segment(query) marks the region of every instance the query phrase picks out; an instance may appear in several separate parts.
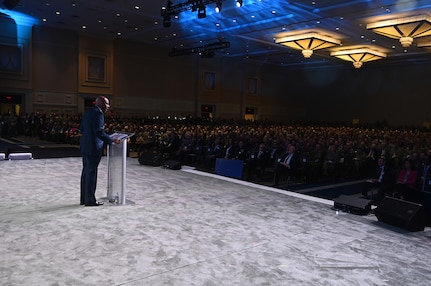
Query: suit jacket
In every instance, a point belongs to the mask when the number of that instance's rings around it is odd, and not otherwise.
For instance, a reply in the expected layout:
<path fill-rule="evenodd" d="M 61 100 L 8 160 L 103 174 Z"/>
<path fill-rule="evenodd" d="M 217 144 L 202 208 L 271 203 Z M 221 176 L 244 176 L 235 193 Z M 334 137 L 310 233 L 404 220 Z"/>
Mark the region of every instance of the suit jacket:
<path fill-rule="evenodd" d="M 114 141 L 106 133 L 104 130 L 104 115 L 102 111 L 99 107 L 95 106 L 90 109 L 86 111 L 83 117 L 80 127 L 80 131 L 82 135 L 80 141 L 80 147 L 81 153 L 85 155 L 96 156 L 102 156 L 103 152 L 103 147 L 104 143 L 110 144 Z"/>
<path fill-rule="evenodd" d="M 395 183 L 396 179 L 396 174 L 392 168 L 385 164 L 383 174 L 381 180 L 379 184 L 381 189 L 385 190 L 389 190 L 392 189 Z M 379 167 L 375 169 L 374 176 L 371 178 L 378 180 L 380 176 L 380 167 Z"/>
<path fill-rule="evenodd" d="M 291 158 L 289 163 L 290 169 L 290 171 L 294 172 L 298 169 L 300 162 L 300 157 L 298 153 L 296 151 Z M 286 153 L 278 160 L 277 165 L 282 166 L 280 163 L 284 162 L 289 155 L 289 153 Z"/>

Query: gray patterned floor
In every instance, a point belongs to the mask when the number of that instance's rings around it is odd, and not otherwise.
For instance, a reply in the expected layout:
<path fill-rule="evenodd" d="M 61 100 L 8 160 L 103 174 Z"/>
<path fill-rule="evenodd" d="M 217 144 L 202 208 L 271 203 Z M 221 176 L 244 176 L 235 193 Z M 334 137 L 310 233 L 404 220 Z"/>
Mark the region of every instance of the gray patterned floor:
<path fill-rule="evenodd" d="M 420 232 L 408 232 L 379 223 L 374 215 L 359 216 L 332 210 L 333 201 L 308 197 L 303 195 L 202 173 L 185 167 L 179 171 L 139 165 L 137 159 L 127 158 L 127 198 L 129 203 L 125 205 L 112 205 L 108 203 L 100 207 L 84 207 L 79 205 L 79 186 L 81 159 L 75 157 L 59 159 L 42 159 L 0 162 L 0 254 L 0 285 L 123 285 L 127 286 L 150 285 L 424 285 L 430 285 L 431 276 L 430 269 L 431 233 L 429 227 Z M 98 198 L 106 196 L 107 165 L 103 158 L 99 170 Z"/>

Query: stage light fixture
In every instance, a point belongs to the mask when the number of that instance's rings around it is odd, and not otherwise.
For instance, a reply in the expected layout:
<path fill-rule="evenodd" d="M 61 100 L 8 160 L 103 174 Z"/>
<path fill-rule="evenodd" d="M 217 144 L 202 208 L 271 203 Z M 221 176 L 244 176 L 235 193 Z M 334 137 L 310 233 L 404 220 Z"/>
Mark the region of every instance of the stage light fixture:
<path fill-rule="evenodd" d="M 197 54 L 202 57 L 210 57 L 214 56 L 214 51 L 217 50 L 222 49 L 226 49 L 230 47 L 230 42 L 224 41 L 221 39 L 217 42 L 216 42 L 205 45 L 192 48 L 188 48 L 182 49 L 172 48 L 172 52 L 169 52 L 169 56 L 173 57 L 174 56 L 179 56 L 193 54 Z"/>
<path fill-rule="evenodd" d="M 201 19 L 206 17 L 206 9 L 205 5 L 200 5 L 198 8 L 198 18 Z"/>
<path fill-rule="evenodd" d="M 217 1 L 216 5 L 215 10 L 217 13 L 220 13 L 222 8 L 222 4 L 221 1 Z"/>
<path fill-rule="evenodd" d="M 236 0 L 236 6 L 238 7 L 242 7 L 243 3 L 243 1 L 241 0 Z"/>
<path fill-rule="evenodd" d="M 227 0 L 188 0 L 184 2 L 175 4 L 170 0 L 168 0 L 167 5 L 162 7 L 161 13 L 164 21 L 169 22 L 168 17 L 176 16 L 175 18 L 182 12 L 190 10 L 193 12 L 198 12 L 198 18 L 206 18 L 206 7 L 211 4 L 216 3 L 216 12 L 221 12 L 222 2 Z M 242 0 L 237 0 L 237 5 L 242 6 L 243 2 Z M 168 23 L 165 27 L 169 27 Z"/>

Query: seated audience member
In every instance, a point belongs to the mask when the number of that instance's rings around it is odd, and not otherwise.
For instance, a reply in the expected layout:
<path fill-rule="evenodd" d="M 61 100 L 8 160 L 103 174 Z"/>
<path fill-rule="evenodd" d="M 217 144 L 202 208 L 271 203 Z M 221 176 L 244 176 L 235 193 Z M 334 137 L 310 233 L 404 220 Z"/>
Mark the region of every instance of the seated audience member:
<path fill-rule="evenodd" d="M 365 181 L 362 186 L 362 193 L 363 197 L 368 198 L 368 191 L 373 189 L 377 189 L 377 196 L 376 203 L 378 203 L 387 195 L 391 194 L 394 185 L 395 179 L 395 175 L 392 169 L 388 166 L 386 164 L 385 158 L 381 157 L 377 160 L 377 168 L 371 173 L 375 174 L 371 176 L 371 178 Z"/>
<path fill-rule="evenodd" d="M 309 176 L 308 181 L 310 182 L 314 182 L 318 180 L 321 176 L 322 171 L 323 167 L 323 163 L 325 156 L 324 150 L 323 149 L 320 143 L 316 143 L 314 147 L 310 152 L 309 159 L 309 165 L 310 167 L 309 172 Z"/>
<path fill-rule="evenodd" d="M 177 152 L 177 157 L 179 161 L 183 164 L 187 162 L 186 157 L 187 159 L 187 156 L 195 152 L 194 143 L 192 136 L 192 134 L 188 131 L 186 132 L 185 132 L 181 139 L 180 147 L 179 148 Z"/>
<path fill-rule="evenodd" d="M 235 146 L 233 138 L 229 138 L 227 143 L 224 147 L 223 152 L 223 158 L 226 159 L 233 159 L 236 150 L 235 149 L 236 146 Z"/>
<path fill-rule="evenodd" d="M 420 178 L 417 183 L 417 189 L 422 191 L 423 192 L 431 192 L 430 177 L 431 179 L 431 149 L 429 149 L 424 155 L 423 163 L 417 171 L 418 171 L 418 177 Z"/>
<path fill-rule="evenodd" d="M 336 175 L 336 171 L 339 165 L 340 157 L 336 145 L 333 144 L 328 147 L 322 166 L 322 172 L 324 176 L 329 177 L 333 177 Z"/>
<path fill-rule="evenodd" d="M 174 128 L 165 139 L 161 141 L 161 152 L 165 154 L 169 157 L 171 157 L 176 154 L 180 145 L 180 139 L 178 135 L 175 131 Z"/>
<path fill-rule="evenodd" d="M 241 160 L 243 161 L 243 172 L 248 169 L 248 166 L 249 152 L 245 145 L 244 141 L 240 140 L 239 140 L 235 149 L 235 151 L 232 159 Z"/>
<path fill-rule="evenodd" d="M 364 167 L 363 174 L 367 177 L 369 177 L 373 175 L 372 171 L 373 172 L 375 168 L 378 164 L 378 158 L 380 158 L 379 151 L 377 147 L 376 143 L 373 142 L 368 149 L 364 150 L 364 152 L 366 156 L 363 163 L 363 169 Z"/>
<path fill-rule="evenodd" d="M 222 158 L 223 150 L 220 137 L 216 137 L 211 145 L 206 147 L 204 157 L 204 167 L 209 170 L 213 170 L 215 167 L 215 163 L 217 158 Z"/>
<path fill-rule="evenodd" d="M 264 143 L 260 143 L 257 151 L 253 152 L 250 153 L 248 164 L 248 174 L 247 179 L 252 181 L 255 177 L 259 179 L 263 179 L 267 163 L 268 158 L 268 153 L 265 148 L 265 144 Z"/>
<path fill-rule="evenodd" d="M 416 188 L 417 180 L 418 178 L 416 169 L 415 169 L 411 159 L 405 159 L 403 169 L 402 167 L 400 171 L 397 178 L 394 190 L 394 197 L 396 197 L 404 200 L 415 201 L 418 199 L 418 194 Z"/>
<path fill-rule="evenodd" d="M 241 140 L 239 140 L 237 146 L 233 155 L 233 159 L 239 160 L 243 160 L 246 164 L 246 162 L 248 158 L 248 151 L 245 146 L 244 142 Z"/>
<path fill-rule="evenodd" d="M 278 142 L 276 140 L 272 140 L 271 146 L 268 152 L 267 168 L 268 167 L 273 168 L 275 164 L 277 159 L 283 151 L 281 147 L 280 149 Z"/>
<path fill-rule="evenodd" d="M 287 145 L 286 149 L 287 151 L 284 156 L 280 157 L 275 163 L 274 168 L 274 179 L 273 186 L 278 186 L 279 184 L 280 177 L 285 174 L 289 180 L 290 176 L 291 177 L 296 175 L 296 172 L 299 166 L 299 156 L 296 152 L 296 149 L 294 145 L 288 144 Z"/>

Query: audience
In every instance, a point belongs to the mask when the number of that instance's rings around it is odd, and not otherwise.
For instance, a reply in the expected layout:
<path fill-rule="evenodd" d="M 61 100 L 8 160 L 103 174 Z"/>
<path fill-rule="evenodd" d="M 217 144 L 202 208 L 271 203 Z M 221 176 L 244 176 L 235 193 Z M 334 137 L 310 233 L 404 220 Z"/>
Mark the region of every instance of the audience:
<path fill-rule="evenodd" d="M 165 120 L 149 118 L 122 118 L 111 115 L 106 118 L 106 132 L 122 131 L 136 133 L 129 141 L 130 148 L 139 153 L 151 149 L 166 153 L 169 157 L 177 160 L 184 164 L 193 163 L 208 170 L 214 170 L 215 160 L 219 158 L 243 160 L 247 180 L 264 179 L 266 174 L 277 175 L 277 181 L 286 168 L 276 160 L 285 154 L 287 145 L 295 149 L 297 167 L 295 176 L 306 182 L 316 182 L 324 180 L 359 179 L 371 178 L 377 167 L 379 158 L 384 158 L 385 166 L 401 177 L 401 171 L 405 165 L 405 159 L 410 159 L 412 167 L 417 173 L 417 179 L 415 183 L 408 184 L 409 188 L 413 187 L 417 191 L 427 187 L 424 172 L 428 172 L 431 159 L 431 131 L 425 128 L 407 127 L 390 128 L 386 125 L 370 125 L 340 126 L 320 124 L 292 123 L 287 124 L 265 121 L 242 121 L 215 119 L 210 120 L 189 118 L 178 120 Z M 0 116 L 0 133 L 2 137 L 30 136 L 58 143 L 80 144 L 79 124 L 82 115 L 34 113 L 17 116 L 7 113 Z M 402 198 L 407 199 L 410 189 L 399 190 L 401 180 L 391 192 Z M 392 182 L 396 184 L 396 175 Z M 379 195 L 387 194 L 386 190 Z M 264 154 L 262 160 L 259 154 Z"/>

